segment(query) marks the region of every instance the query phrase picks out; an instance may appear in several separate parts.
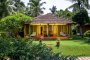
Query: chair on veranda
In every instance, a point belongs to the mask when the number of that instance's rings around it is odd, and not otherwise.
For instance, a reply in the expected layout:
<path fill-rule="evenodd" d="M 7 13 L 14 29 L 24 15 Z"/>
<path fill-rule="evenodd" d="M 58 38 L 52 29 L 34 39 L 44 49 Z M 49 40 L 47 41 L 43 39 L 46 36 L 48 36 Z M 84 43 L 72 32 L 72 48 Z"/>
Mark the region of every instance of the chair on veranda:
<path fill-rule="evenodd" d="M 31 37 L 35 37 L 36 36 L 36 32 L 34 32 L 29 36 Z"/>
<path fill-rule="evenodd" d="M 67 35 L 63 32 L 60 32 L 60 36 L 65 36 Z"/>

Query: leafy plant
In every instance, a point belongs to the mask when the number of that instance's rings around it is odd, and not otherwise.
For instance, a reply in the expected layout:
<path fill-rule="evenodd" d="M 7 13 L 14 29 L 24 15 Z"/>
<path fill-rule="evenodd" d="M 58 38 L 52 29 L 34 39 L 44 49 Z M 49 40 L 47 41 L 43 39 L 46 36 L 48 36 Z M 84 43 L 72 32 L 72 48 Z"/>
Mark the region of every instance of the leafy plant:
<path fill-rule="evenodd" d="M 37 17 L 39 15 L 43 14 L 43 9 L 45 9 L 43 6 L 42 8 L 43 4 L 47 3 L 45 2 L 40 2 L 43 0 L 29 0 L 29 1 L 28 5 L 31 7 L 27 7 L 26 12 L 26 14 L 33 17 Z"/>
<path fill-rule="evenodd" d="M 55 14 L 57 8 L 55 7 L 57 6 L 52 6 L 54 7 L 50 8 L 51 13 L 54 14 Z"/>
<path fill-rule="evenodd" d="M 90 42 L 90 30 L 89 30 L 84 33 L 84 34 L 87 40 L 87 42 Z"/>
<path fill-rule="evenodd" d="M 90 8 L 89 1 L 90 0 L 67 0 L 73 3 L 72 5 L 67 8 L 68 9 L 73 9 L 74 13 L 75 12 L 82 9 L 90 9 L 89 6 Z"/>
<path fill-rule="evenodd" d="M 63 56 L 58 53 L 58 54 L 52 52 L 52 49 L 48 47 L 44 44 L 34 44 L 32 40 L 28 40 L 20 38 L 16 39 L 17 38 L 7 37 L 6 38 L 0 37 L 0 59 L 5 59 L 5 57 L 7 57 L 13 60 L 61 60 L 62 58 L 62 60 L 66 59 L 67 60 L 73 58 L 69 56 L 70 57 L 67 57 Z"/>
<path fill-rule="evenodd" d="M 8 33 L 12 35 L 10 36 L 14 36 L 18 34 L 18 31 L 21 31 L 23 27 L 25 22 L 28 21 L 30 22 L 32 18 L 23 14 L 19 13 L 16 13 L 16 14 L 9 16 L 8 16 L 4 18 L 0 21 L 0 29 L 3 31 L 10 32 Z"/>

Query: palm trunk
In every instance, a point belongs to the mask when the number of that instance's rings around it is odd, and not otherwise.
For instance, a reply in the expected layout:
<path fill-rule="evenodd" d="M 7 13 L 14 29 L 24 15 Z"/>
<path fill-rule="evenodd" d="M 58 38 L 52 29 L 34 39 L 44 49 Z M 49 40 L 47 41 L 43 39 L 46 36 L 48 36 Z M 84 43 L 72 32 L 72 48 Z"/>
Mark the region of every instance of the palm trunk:
<path fill-rule="evenodd" d="M 17 30 L 15 33 L 15 37 L 19 38 L 17 37 L 19 37 L 19 34 Z"/>
<path fill-rule="evenodd" d="M 81 25 L 80 28 L 80 35 L 83 39 L 83 30 Z"/>

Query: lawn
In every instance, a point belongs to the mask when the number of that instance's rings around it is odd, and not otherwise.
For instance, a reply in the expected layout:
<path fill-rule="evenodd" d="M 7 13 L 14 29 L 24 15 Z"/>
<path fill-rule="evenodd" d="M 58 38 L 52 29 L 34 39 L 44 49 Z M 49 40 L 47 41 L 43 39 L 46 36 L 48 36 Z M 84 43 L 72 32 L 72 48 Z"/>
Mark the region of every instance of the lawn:
<path fill-rule="evenodd" d="M 90 45 L 86 43 L 82 42 L 84 41 L 76 40 L 66 40 L 64 41 L 60 41 L 60 47 L 59 48 L 55 47 L 56 43 L 56 41 L 43 41 L 43 43 L 44 43 L 48 46 L 52 48 L 55 53 L 60 53 L 66 56 L 70 55 L 73 56 L 90 56 Z M 38 43 L 38 41 L 34 41 L 37 43 Z"/>

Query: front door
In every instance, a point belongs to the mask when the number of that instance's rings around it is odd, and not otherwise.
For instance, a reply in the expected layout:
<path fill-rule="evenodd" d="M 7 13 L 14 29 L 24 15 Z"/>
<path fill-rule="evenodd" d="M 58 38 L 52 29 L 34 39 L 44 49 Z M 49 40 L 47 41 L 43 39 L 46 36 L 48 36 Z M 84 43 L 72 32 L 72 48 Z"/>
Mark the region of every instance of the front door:
<path fill-rule="evenodd" d="M 41 35 L 43 35 L 43 27 L 41 25 L 41 29 L 40 32 L 41 30 Z"/>

